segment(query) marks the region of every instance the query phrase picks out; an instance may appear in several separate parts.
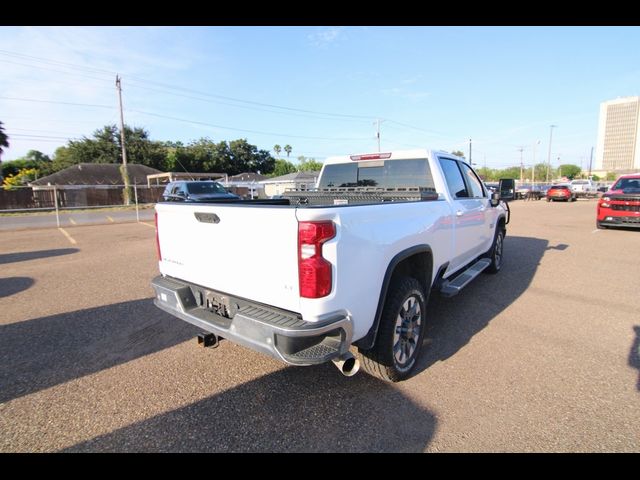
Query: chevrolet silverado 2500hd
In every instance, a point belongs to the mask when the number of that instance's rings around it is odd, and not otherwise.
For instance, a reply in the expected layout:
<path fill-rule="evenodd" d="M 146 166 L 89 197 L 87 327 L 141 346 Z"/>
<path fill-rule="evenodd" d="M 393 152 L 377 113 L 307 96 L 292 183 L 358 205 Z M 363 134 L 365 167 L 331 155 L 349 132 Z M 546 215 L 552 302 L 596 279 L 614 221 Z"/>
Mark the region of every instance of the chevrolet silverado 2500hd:
<path fill-rule="evenodd" d="M 407 378 L 414 368 L 423 343 L 429 296 L 434 289 L 449 297 L 456 294 L 483 271 L 497 273 L 502 265 L 504 241 L 509 207 L 499 200 L 499 194 L 489 195 L 480 179 L 466 161 L 445 152 L 424 150 L 390 152 L 327 158 L 314 190 L 285 192 L 284 198 L 267 200 L 225 201 L 198 204 L 169 202 L 156 204 L 156 235 L 160 274 L 152 282 L 157 307 L 206 331 L 198 337 L 205 346 L 215 346 L 220 336 L 293 365 L 309 365 L 333 361 L 345 376 L 355 374 L 362 365 L 367 372 L 390 382 Z M 352 344 L 358 348 L 357 358 L 349 351 Z"/>

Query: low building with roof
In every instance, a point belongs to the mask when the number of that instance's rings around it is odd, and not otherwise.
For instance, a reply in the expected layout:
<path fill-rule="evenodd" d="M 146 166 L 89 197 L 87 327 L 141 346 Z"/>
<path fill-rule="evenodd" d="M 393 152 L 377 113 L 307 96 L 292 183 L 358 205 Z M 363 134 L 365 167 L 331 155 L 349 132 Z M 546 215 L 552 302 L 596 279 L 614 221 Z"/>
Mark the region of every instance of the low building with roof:
<path fill-rule="evenodd" d="M 33 189 L 33 202 L 35 207 L 44 208 L 52 208 L 55 204 L 55 196 L 60 207 L 71 207 L 110 206 L 123 205 L 123 181 L 120 169 L 121 164 L 90 163 L 80 163 L 33 181 L 28 184 Z M 127 169 L 130 183 L 132 187 L 131 200 L 141 203 L 153 203 L 158 201 L 162 192 L 163 187 L 147 187 L 147 176 L 162 173 L 158 170 L 141 164 L 128 164 Z M 54 190 L 58 193 L 53 195 Z"/>
<path fill-rule="evenodd" d="M 68 189 L 81 188 L 88 185 L 98 188 L 110 188 L 117 185 L 123 185 L 123 181 L 120 169 L 121 164 L 94 163 L 81 163 L 66 168 L 50 175 L 40 178 L 29 183 L 34 190 L 44 187 L 56 186 L 59 189 Z M 128 164 L 127 168 L 130 184 L 147 185 L 147 176 L 162 173 L 161 171 L 141 164 Z"/>
<path fill-rule="evenodd" d="M 230 177 L 225 181 L 221 183 L 231 192 L 246 198 L 265 198 L 264 185 L 259 182 L 269 179 L 267 176 L 251 172 L 245 172 Z"/>
<path fill-rule="evenodd" d="M 296 172 L 260 181 L 259 183 L 264 185 L 265 195 L 268 197 L 284 194 L 287 189 L 302 189 L 304 190 L 314 188 L 317 182 L 320 172 L 316 171 L 308 171 L 306 172 Z"/>

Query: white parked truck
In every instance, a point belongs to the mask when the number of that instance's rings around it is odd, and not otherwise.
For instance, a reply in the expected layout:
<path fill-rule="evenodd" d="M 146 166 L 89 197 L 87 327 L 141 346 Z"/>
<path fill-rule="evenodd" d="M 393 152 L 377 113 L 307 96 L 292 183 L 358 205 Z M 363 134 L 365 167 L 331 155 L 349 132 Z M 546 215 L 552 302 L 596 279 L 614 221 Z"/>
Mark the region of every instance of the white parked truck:
<path fill-rule="evenodd" d="M 589 196 L 595 196 L 597 192 L 597 187 L 595 183 L 590 180 L 581 179 L 577 179 L 570 182 L 570 188 L 578 197 Z"/>
<path fill-rule="evenodd" d="M 331 157 L 325 162 L 314 190 L 288 192 L 280 199 L 189 203 L 161 202 L 156 205 L 157 243 L 160 275 L 152 280 L 157 307 L 204 330 L 198 338 L 206 346 L 216 346 L 221 337 L 294 365 L 310 365 L 333 361 L 344 375 L 354 375 L 362 365 L 367 372 L 388 381 L 400 381 L 411 375 L 422 346 L 428 314 L 428 299 L 432 290 L 452 297 L 483 271 L 495 273 L 501 269 L 506 225 L 509 220 L 508 206 L 499 200 L 499 193 L 490 195 L 473 169 L 462 159 L 443 151 L 417 150 Z M 349 349 L 357 346 L 357 358 Z"/>

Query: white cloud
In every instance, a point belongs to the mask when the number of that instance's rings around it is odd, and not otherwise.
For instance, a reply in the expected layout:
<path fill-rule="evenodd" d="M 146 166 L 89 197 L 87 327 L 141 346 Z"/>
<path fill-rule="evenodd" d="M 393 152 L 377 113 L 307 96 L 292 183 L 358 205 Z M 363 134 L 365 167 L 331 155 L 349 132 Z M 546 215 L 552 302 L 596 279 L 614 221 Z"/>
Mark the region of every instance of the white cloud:
<path fill-rule="evenodd" d="M 402 80 L 401 81 L 402 84 L 407 85 L 414 84 L 418 82 L 423 76 L 424 75 L 414 75 L 416 76 L 409 77 Z"/>
<path fill-rule="evenodd" d="M 342 27 L 330 27 L 321 29 L 314 33 L 308 35 L 307 37 L 311 44 L 317 47 L 326 47 L 334 43 L 340 39 L 344 35 L 344 31 Z"/>

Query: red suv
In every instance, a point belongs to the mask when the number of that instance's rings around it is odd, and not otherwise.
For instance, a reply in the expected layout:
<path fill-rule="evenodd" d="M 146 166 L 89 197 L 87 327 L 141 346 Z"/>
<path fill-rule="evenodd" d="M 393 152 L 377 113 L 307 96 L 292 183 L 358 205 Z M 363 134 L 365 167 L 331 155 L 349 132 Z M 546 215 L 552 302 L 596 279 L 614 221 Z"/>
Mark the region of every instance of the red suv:
<path fill-rule="evenodd" d="M 640 228 L 640 174 L 631 174 L 629 175 L 622 175 L 609 190 L 603 194 L 598 203 L 596 224 L 597 228 L 605 228 L 608 226 L 615 226 L 636 228 Z"/>
<path fill-rule="evenodd" d="M 568 202 L 576 200 L 576 194 L 571 190 L 569 186 L 565 185 L 552 185 L 547 191 L 546 198 L 547 202 L 554 200 L 565 200 Z"/>

